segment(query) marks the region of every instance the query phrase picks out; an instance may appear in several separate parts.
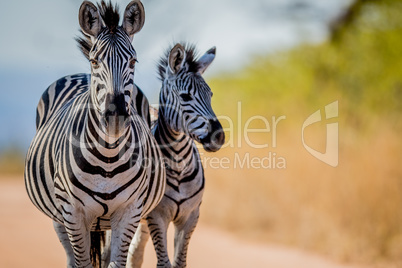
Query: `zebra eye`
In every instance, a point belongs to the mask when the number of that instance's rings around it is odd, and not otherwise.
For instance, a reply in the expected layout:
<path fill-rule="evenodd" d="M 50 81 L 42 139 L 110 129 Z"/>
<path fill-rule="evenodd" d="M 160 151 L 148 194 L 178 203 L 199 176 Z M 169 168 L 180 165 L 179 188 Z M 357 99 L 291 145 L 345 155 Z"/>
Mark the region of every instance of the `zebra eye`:
<path fill-rule="evenodd" d="M 89 60 L 92 66 L 92 67 L 97 68 L 98 66 L 98 61 L 94 59 L 91 59 Z"/>
<path fill-rule="evenodd" d="M 132 70 L 135 66 L 136 62 L 138 62 L 137 59 L 133 58 L 134 59 L 131 59 L 129 63 L 129 66 Z"/>
<path fill-rule="evenodd" d="M 180 98 L 181 96 L 182 100 L 188 102 L 186 101 L 190 101 L 192 100 L 192 96 L 190 94 L 186 93 L 182 93 L 181 95 L 180 93 Z"/>

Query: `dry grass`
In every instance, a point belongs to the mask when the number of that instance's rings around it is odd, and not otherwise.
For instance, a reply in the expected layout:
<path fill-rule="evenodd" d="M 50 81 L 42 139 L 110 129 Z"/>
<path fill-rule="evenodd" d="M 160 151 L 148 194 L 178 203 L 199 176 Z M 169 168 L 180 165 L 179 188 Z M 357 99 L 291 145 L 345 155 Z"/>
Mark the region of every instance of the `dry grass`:
<path fill-rule="evenodd" d="M 375 264 L 379 267 L 402 267 L 402 169 L 401 165 L 402 153 L 402 141 L 397 127 L 374 119 L 364 130 L 340 122 L 339 145 L 339 166 L 335 168 L 329 166 L 312 157 L 303 147 L 300 136 L 302 120 L 289 118 L 279 124 L 276 149 L 272 147 L 272 134 L 268 133 L 250 134 L 250 140 L 257 144 L 269 143 L 269 147 L 262 149 L 250 148 L 243 139 L 242 146 L 238 146 L 236 136 L 234 148 L 225 148 L 216 153 L 203 153 L 207 180 L 201 215 L 202 222 L 231 231 L 247 239 L 284 244 L 315 251 L 341 261 Z M 286 169 L 242 167 L 233 168 L 236 153 L 242 158 L 246 154 L 259 159 L 267 157 L 269 152 L 276 153 L 276 159 L 283 157 L 286 161 Z M 311 147 L 323 150 L 325 143 L 325 124 L 317 125 L 305 130 L 306 141 Z M 21 178 L 23 162 L 17 161 L 18 157 L 8 154 L 2 157 L 0 176 L 17 171 L 18 178 Z M 212 168 L 211 158 L 229 158 L 228 168 Z M 302 114 L 300 118 L 305 118 L 306 114 Z M 227 134 L 227 141 L 232 138 Z"/>
<path fill-rule="evenodd" d="M 206 167 L 207 185 L 203 203 L 201 221 L 231 230 L 251 239 L 282 243 L 320 252 L 339 260 L 383 265 L 388 264 L 402 264 L 402 170 L 401 166 L 402 142 L 399 135 L 389 126 L 385 124 L 374 128 L 366 135 L 355 129 L 340 126 L 339 166 L 335 168 L 329 166 L 314 158 L 303 148 L 300 137 L 300 125 L 289 123 L 285 131 L 278 137 L 278 148 L 255 149 L 243 145 L 241 148 L 226 148 L 214 154 L 207 154 L 203 156 L 232 157 L 237 153 L 241 155 L 248 153 L 253 156 L 262 157 L 266 156 L 268 151 L 276 152 L 277 156 L 282 156 L 286 159 L 287 169 L 258 169 L 246 168 L 214 169 Z M 319 132 L 316 136 L 306 132 L 312 138 L 306 142 L 314 148 L 322 148 L 324 143 Z"/>
<path fill-rule="evenodd" d="M 375 264 L 379 267 L 402 267 L 402 141 L 401 76 L 402 18 L 396 13 L 400 8 L 400 1 L 369 1 L 357 20 L 347 28 L 338 42 L 329 42 L 314 46 L 302 46 L 290 51 L 256 59 L 251 65 L 237 73 L 224 75 L 214 79 L 209 83 L 214 92 L 213 105 L 217 114 L 223 114 L 233 118 L 238 114 L 237 103 L 242 102 L 243 121 L 239 124 L 243 129 L 247 116 L 260 115 L 269 118 L 273 115 L 285 114 L 289 117 L 279 124 L 277 148 L 271 148 L 270 133 L 254 134 L 255 143 L 269 142 L 270 148 L 255 149 L 245 145 L 222 150 L 215 154 L 205 154 L 205 156 L 232 157 L 236 154 L 263 157 L 270 151 L 286 158 L 287 168 L 283 170 L 247 168 L 216 169 L 206 168 L 207 187 L 202 208 L 201 220 L 233 231 L 251 239 L 278 242 L 319 252 L 339 260 Z M 339 167 L 333 168 L 317 160 L 304 149 L 301 140 L 301 127 L 305 119 L 314 111 L 335 100 L 339 100 Z M 325 124 L 316 124 L 306 128 L 307 144 L 324 152 L 325 144 Z"/>

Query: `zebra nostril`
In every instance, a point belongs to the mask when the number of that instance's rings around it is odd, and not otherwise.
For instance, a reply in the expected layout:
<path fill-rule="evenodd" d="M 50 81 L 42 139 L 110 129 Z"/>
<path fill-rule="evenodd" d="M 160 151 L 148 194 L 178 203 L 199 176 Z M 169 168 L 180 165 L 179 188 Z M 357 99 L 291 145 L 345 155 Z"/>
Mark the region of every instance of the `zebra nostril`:
<path fill-rule="evenodd" d="M 128 111 L 128 106 L 124 98 L 124 94 L 112 95 L 114 94 L 109 94 L 106 99 L 106 111 L 105 109 L 104 115 L 106 118 L 111 117 L 118 117 L 122 116 L 122 117 L 126 118 L 129 116 Z"/>
<path fill-rule="evenodd" d="M 109 106 L 105 112 L 104 115 L 104 117 L 106 125 L 109 125 L 111 120 L 112 120 L 113 117 L 116 117 L 117 113 L 116 115 L 116 110 L 114 105 L 112 104 L 113 105 L 109 105 Z"/>
<path fill-rule="evenodd" d="M 218 119 L 210 119 L 209 122 L 210 131 L 209 134 L 211 137 L 211 141 L 220 146 L 223 144 L 224 144 L 225 139 L 225 135 L 222 127 Z"/>
<path fill-rule="evenodd" d="M 218 131 L 216 138 L 217 138 L 217 144 L 222 145 L 225 143 L 225 132 L 224 134 L 223 129 L 219 130 L 221 131 Z"/>
<path fill-rule="evenodd" d="M 110 104 L 109 107 L 108 106 L 105 112 L 105 115 L 106 117 L 113 116 L 116 114 L 116 108 L 114 104 Z"/>

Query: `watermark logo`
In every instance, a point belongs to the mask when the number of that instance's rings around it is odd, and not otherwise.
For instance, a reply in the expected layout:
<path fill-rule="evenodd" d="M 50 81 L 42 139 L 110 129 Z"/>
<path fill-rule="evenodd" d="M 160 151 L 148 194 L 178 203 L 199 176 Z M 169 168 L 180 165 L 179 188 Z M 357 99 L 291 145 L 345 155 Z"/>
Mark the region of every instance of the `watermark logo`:
<path fill-rule="evenodd" d="M 230 148 L 231 155 L 211 155 L 200 152 L 203 168 L 224 169 L 287 169 L 287 157 L 278 150 L 279 130 L 288 117 L 284 115 L 275 115 L 271 116 L 255 115 L 246 118 L 242 112 L 242 102 L 237 102 L 237 114 L 231 116 L 221 115 L 217 117 L 220 122 L 225 124 L 220 131 L 226 132 L 226 141 L 220 149 Z M 336 119 L 338 115 L 338 101 L 335 101 L 316 111 L 307 118 L 302 125 L 301 133 L 302 145 L 298 142 L 294 150 L 301 150 L 305 155 L 303 147 L 313 156 L 332 167 L 338 167 L 338 123 Z M 147 143 L 147 135 L 138 135 L 138 139 L 128 140 L 125 135 L 109 136 L 101 125 L 93 131 L 89 131 L 87 136 L 79 129 L 79 125 L 71 125 L 65 129 L 67 137 L 73 147 L 82 151 L 91 151 L 95 148 L 100 151 L 109 150 L 108 153 L 118 157 L 123 161 L 131 161 L 130 166 L 135 164 L 142 158 L 132 153 Z M 326 123 L 325 151 L 322 153 L 306 143 L 305 134 L 305 129 L 319 122 Z M 180 141 L 173 140 L 169 143 L 159 144 L 160 148 L 175 148 L 180 145 Z M 80 109 L 85 109 L 91 118 L 91 111 L 97 107 L 83 105 Z M 138 115 L 133 115 L 131 120 L 136 121 L 144 120 Z M 115 126 L 123 126 L 126 118 L 120 117 L 121 122 Z M 147 166 L 149 161 L 160 159 L 146 159 L 141 165 Z M 300 120 L 297 126 L 297 130 L 287 133 L 299 133 Z M 201 124 L 200 131 L 202 127 L 209 128 L 208 124 Z M 179 161 L 177 169 L 181 168 L 183 162 Z M 203 144 L 197 144 L 198 149 L 202 148 Z M 174 165 L 176 161 L 171 161 L 170 166 Z M 176 113 L 180 114 L 182 110 L 177 110 Z M 174 110 L 179 107 L 169 107 Z M 301 139 L 296 136 L 297 141 Z"/>
<path fill-rule="evenodd" d="M 338 165 L 338 123 L 326 123 L 326 149 L 324 153 L 315 150 L 306 144 L 304 137 L 304 132 L 305 128 L 311 125 L 323 120 L 321 115 L 321 111 L 317 109 L 317 111 L 310 115 L 304 122 L 302 128 L 302 142 L 305 149 L 312 155 L 316 158 L 329 165 L 333 167 L 337 167 Z M 325 119 L 338 118 L 338 100 L 325 106 Z"/>

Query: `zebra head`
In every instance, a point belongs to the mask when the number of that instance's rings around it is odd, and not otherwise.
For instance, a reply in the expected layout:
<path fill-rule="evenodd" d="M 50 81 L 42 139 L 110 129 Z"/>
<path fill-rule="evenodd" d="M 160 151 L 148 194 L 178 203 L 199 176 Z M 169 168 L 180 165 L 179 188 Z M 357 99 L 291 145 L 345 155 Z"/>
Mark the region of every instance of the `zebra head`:
<path fill-rule="evenodd" d="M 99 112 L 101 129 L 109 136 L 114 137 L 119 137 L 126 129 L 130 124 L 130 120 L 132 96 L 134 88 L 134 69 L 137 59 L 136 52 L 131 44 L 135 33 L 139 32 L 143 26 L 145 17 L 144 8 L 142 4 L 139 0 L 134 0 L 128 4 L 125 10 L 122 26 L 119 26 L 119 15 L 117 6 L 113 7 L 110 1 L 107 5 L 103 0 L 97 7 L 92 3 L 88 1 L 84 1 L 80 7 L 79 16 L 79 21 L 81 29 L 86 37 L 77 39 L 84 54 L 91 63 L 91 79 L 90 92 L 92 103 Z"/>
<path fill-rule="evenodd" d="M 164 119 L 168 121 L 170 127 L 175 131 L 187 134 L 193 139 L 201 143 L 206 151 L 214 152 L 220 149 L 225 140 L 225 136 L 222 127 L 213 110 L 211 104 L 212 91 L 203 78 L 202 75 L 215 58 L 216 48 L 214 47 L 209 50 L 199 59 L 195 59 L 195 50 L 194 46 L 176 44 L 170 51 L 166 57 L 162 59 L 159 68 L 160 76 L 163 82 L 163 87 L 161 93 L 161 101 L 160 103 L 167 114 Z"/>

